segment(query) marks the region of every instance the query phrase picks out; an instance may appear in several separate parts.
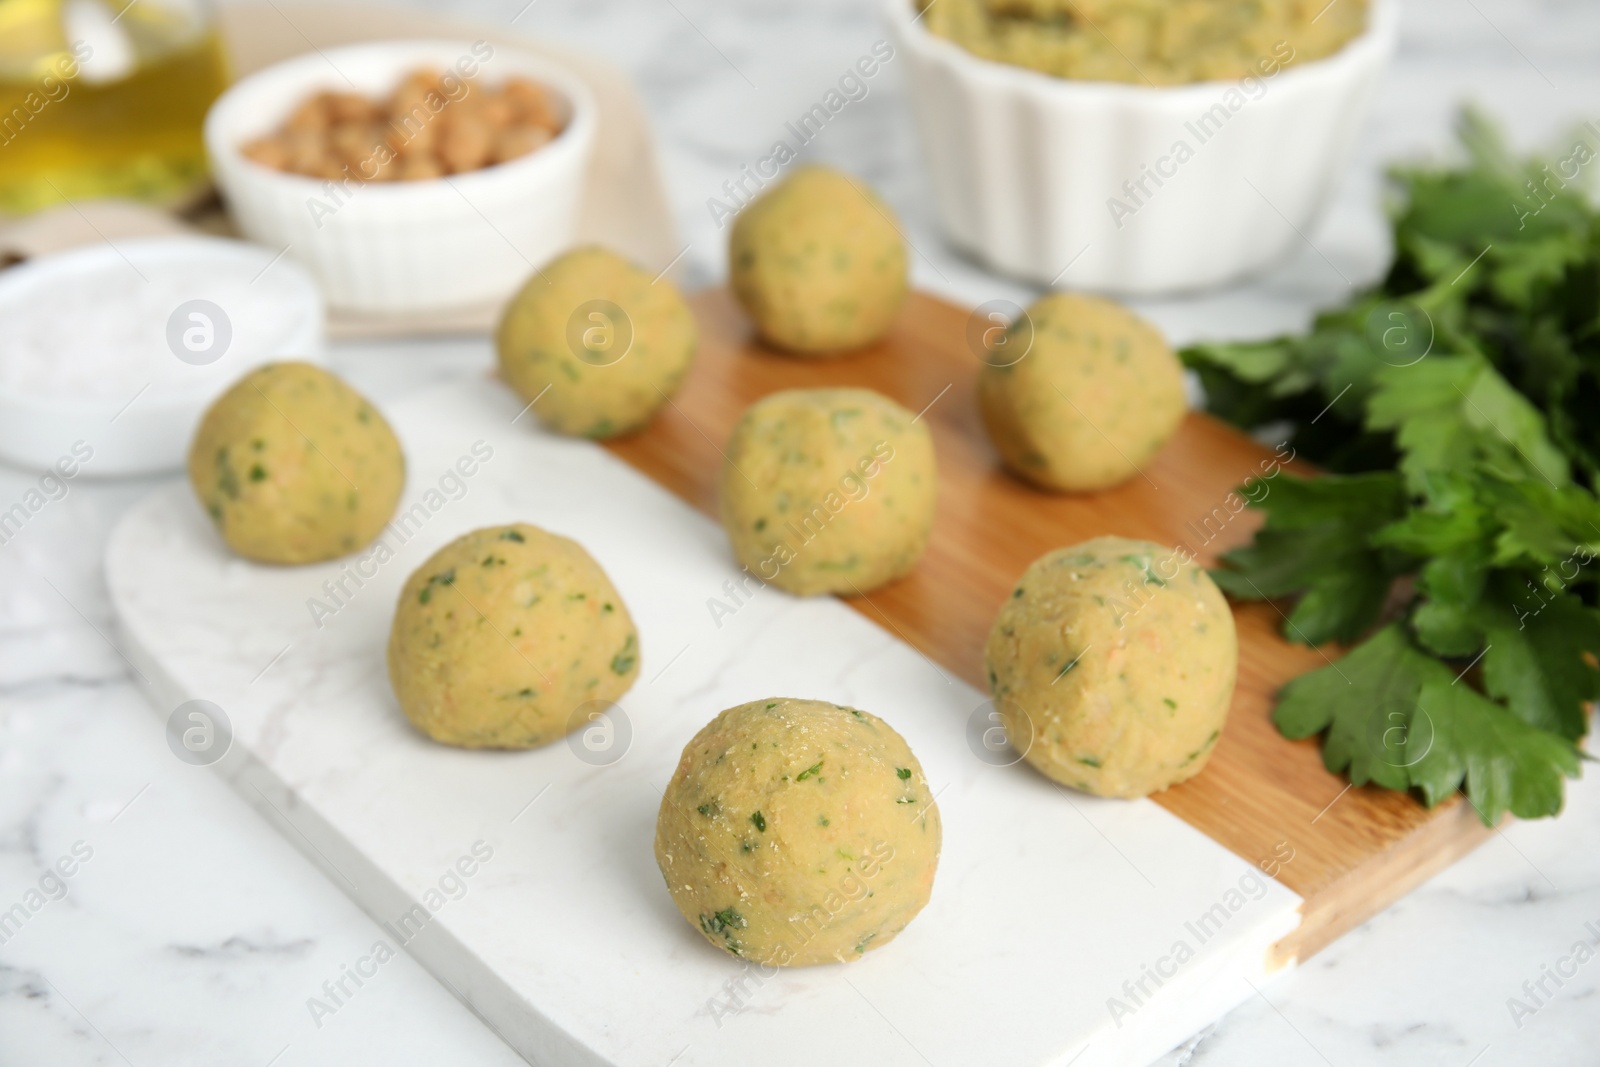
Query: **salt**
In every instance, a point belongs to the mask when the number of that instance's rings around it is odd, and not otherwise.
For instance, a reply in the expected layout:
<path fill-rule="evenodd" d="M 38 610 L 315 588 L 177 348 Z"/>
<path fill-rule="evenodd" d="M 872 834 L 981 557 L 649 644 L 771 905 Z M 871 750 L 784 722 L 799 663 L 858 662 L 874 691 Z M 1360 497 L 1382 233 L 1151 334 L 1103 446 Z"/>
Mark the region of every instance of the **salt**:
<path fill-rule="evenodd" d="M 124 242 L 111 249 L 101 246 L 39 259 L 0 276 L 0 392 L 33 400 L 125 402 L 142 393 L 150 398 L 203 399 L 216 395 L 247 370 L 272 359 L 317 355 L 308 349 L 320 346 L 321 305 L 304 272 L 291 262 L 274 262 L 270 251 L 240 242 L 205 237 Z M 198 299 L 220 308 L 220 317 L 203 310 L 203 320 L 176 313 Z M 231 334 L 220 358 L 203 351 L 207 330 L 216 338 Z M 189 341 L 202 351 L 184 350 L 183 332 L 196 329 Z"/>

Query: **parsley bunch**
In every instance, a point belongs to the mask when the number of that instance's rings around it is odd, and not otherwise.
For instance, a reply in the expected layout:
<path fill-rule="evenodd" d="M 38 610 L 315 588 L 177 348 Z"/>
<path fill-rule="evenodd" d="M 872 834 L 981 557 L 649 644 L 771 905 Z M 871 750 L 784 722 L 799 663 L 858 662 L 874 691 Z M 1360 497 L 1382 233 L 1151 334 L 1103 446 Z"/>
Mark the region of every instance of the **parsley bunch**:
<path fill-rule="evenodd" d="M 1289 682 L 1280 693 L 1274 722 L 1291 739 L 1322 733 L 1325 765 L 1356 783 L 1415 790 L 1430 807 L 1462 788 L 1485 823 L 1556 814 L 1562 806 L 1563 778 L 1577 776 L 1591 703 L 1600 697 L 1600 498 L 1600 214 L 1577 184 L 1587 168 L 1600 172 L 1600 131 L 1593 127 L 1553 160 L 1515 161 L 1488 122 L 1469 110 L 1459 123 L 1465 166 L 1397 169 L 1393 264 L 1382 283 L 1344 308 L 1319 316 L 1310 334 L 1257 343 L 1197 345 L 1182 354 L 1204 383 L 1212 412 L 1248 429 L 1280 428 L 1297 452 L 1331 473 L 1310 480 L 1283 474 L 1258 504 L 1267 518 L 1252 544 L 1226 554 L 1214 576 L 1225 592 L 1240 599 L 1292 599 L 1285 635 L 1312 646 L 1332 641 L 1354 646 L 1341 660 Z"/>

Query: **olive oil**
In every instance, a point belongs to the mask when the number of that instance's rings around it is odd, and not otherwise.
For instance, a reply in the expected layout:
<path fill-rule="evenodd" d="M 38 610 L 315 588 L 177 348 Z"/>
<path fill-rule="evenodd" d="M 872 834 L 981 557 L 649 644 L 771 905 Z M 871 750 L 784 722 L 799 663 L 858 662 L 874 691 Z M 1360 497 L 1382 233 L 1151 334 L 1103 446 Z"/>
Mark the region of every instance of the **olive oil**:
<path fill-rule="evenodd" d="M 0 0 L 0 213 L 20 214 L 66 200 L 116 196 L 169 202 L 198 187 L 207 173 L 201 130 L 205 112 L 226 85 L 227 71 L 220 40 L 207 11 L 195 4 L 164 4 L 151 0 Z"/>

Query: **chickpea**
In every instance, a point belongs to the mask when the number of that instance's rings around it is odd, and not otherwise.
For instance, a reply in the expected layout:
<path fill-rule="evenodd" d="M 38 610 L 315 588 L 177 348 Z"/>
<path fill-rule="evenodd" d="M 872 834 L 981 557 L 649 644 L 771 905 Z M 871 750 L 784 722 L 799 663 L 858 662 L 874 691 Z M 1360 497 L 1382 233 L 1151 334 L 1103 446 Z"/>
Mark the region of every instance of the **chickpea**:
<path fill-rule="evenodd" d="M 407 181 L 436 179 L 444 176 L 444 171 L 432 156 L 419 155 L 406 158 L 400 162 L 396 176 L 398 180 Z"/>
<path fill-rule="evenodd" d="M 287 131 L 286 138 L 290 170 L 304 174 L 317 174 L 324 158 L 325 143 L 321 131 L 301 129 Z"/>
<path fill-rule="evenodd" d="M 281 133 L 260 138 L 248 143 L 240 150 L 246 158 L 264 166 L 280 170 L 289 170 L 290 154 Z"/>
<path fill-rule="evenodd" d="M 487 124 L 474 117 L 457 117 L 445 132 L 439 147 L 438 156 L 446 168 L 453 174 L 479 169 L 490 161 L 493 146 L 491 130 Z"/>
<path fill-rule="evenodd" d="M 529 79 L 516 76 L 495 88 L 445 72 L 424 69 L 409 72 L 385 100 L 373 100 L 353 92 L 320 91 L 300 103 L 277 131 L 251 140 L 239 149 L 247 158 L 274 169 L 318 178 L 339 179 L 349 173 L 370 181 L 423 181 L 491 166 L 528 155 L 550 142 L 562 129 L 547 91 Z"/>
<path fill-rule="evenodd" d="M 325 94 L 319 94 L 300 104 L 290 115 L 285 124 L 285 128 L 289 133 L 320 132 L 326 129 L 329 123 L 329 117 L 325 102 Z"/>
<path fill-rule="evenodd" d="M 378 108 L 373 102 L 356 93 L 328 93 L 325 98 L 325 110 L 334 124 L 368 124 L 378 117 Z"/>

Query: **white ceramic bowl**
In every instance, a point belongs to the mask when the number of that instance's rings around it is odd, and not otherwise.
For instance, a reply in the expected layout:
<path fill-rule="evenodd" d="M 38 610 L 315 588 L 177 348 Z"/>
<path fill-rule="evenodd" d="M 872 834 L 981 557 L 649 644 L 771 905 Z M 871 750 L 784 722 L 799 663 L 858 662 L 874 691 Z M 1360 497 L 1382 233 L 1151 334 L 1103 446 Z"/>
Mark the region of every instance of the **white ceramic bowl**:
<path fill-rule="evenodd" d="M 0 447 L 0 458 L 41 473 L 64 463 L 77 475 L 98 477 L 158 473 L 182 469 L 196 424 L 214 398 L 252 367 L 286 357 L 321 363 L 324 338 L 324 307 L 315 283 L 299 265 L 260 246 L 213 237 L 165 237 L 102 243 L 35 259 L 0 273 Z M 23 348 L 55 357 L 47 366 L 21 361 Z M 71 351 L 96 353 L 95 358 L 72 366 Z M 214 308 L 185 308 L 190 300 L 209 300 Z M 104 352 L 122 357 L 115 367 L 101 362 Z M 204 346 L 228 340 L 213 356 Z M 198 309 L 205 320 L 188 317 Z"/>
<path fill-rule="evenodd" d="M 1172 87 L 1067 80 L 980 58 L 927 30 L 907 0 L 885 0 L 888 20 L 908 67 L 909 86 L 943 227 L 953 244 L 1002 272 L 1042 285 L 1134 294 L 1173 292 L 1216 285 L 1257 270 L 1283 256 L 1314 224 L 1364 118 L 1378 78 L 1396 42 L 1398 14 L 1394 0 L 1373 0 L 1367 30 L 1332 56 L 1284 68 L 1252 85 L 1219 81 Z M 1180 163 L 1175 148 L 1181 140 L 1192 150 Z"/>
<path fill-rule="evenodd" d="M 231 87 L 213 106 L 205 122 L 205 138 L 214 176 L 240 230 L 253 240 L 287 251 L 311 269 L 331 306 L 369 312 L 429 311 L 505 299 L 538 267 L 568 248 L 572 242 L 597 119 L 594 98 L 582 80 L 539 56 L 500 45 L 463 41 L 396 41 L 356 45 L 297 57 L 253 74 Z M 512 75 L 523 75 L 554 91 L 568 121 L 562 132 L 542 149 L 505 163 L 437 180 L 336 185 L 264 167 L 240 155 L 242 144 L 276 129 L 297 105 L 321 90 L 356 91 L 374 98 L 388 94 L 412 69 L 453 69 L 462 58 L 477 62 L 477 79 L 492 86 Z"/>

